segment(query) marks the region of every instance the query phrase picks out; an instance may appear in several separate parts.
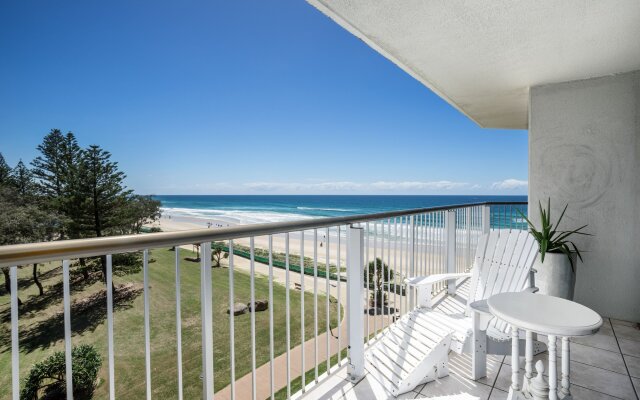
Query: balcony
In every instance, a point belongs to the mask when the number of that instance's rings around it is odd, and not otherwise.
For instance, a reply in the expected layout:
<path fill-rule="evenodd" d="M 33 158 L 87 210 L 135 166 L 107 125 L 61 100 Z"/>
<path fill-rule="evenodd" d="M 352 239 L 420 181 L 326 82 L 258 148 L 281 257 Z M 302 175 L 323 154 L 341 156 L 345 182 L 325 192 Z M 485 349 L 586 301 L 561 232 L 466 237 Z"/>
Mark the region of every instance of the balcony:
<path fill-rule="evenodd" d="M 469 272 L 478 242 L 484 233 L 521 231 L 527 227 L 516 210 L 526 210 L 526 204 L 483 203 L 357 216 L 177 232 L 0 247 L 0 266 L 10 266 L 11 294 L 2 296 L 3 335 L 1 397 L 17 399 L 30 365 L 54 350 L 62 350 L 67 361 L 65 378 L 70 386 L 73 373 L 72 348 L 80 344 L 95 344 L 103 361 L 96 390 L 97 397 L 122 398 L 273 398 L 392 398 L 390 388 L 365 369 L 363 379 L 352 383 L 353 352 L 366 351 L 379 342 L 397 321 L 416 307 L 416 293 L 405 281 L 406 277 Z M 633 385 L 639 385 L 640 334 L 632 323 L 606 319 L 604 327 L 594 336 L 576 340 L 571 370 L 575 398 L 637 398 Z M 398 398 L 450 396 L 473 399 L 506 398 L 511 373 L 509 356 L 488 356 L 486 378 L 470 380 L 471 360 L 468 354 L 449 353 L 449 375 L 416 387 Z M 452 312 L 464 312 L 469 291 L 469 278 L 435 283 L 432 289 L 433 303 Z M 82 299 L 76 289 L 84 284 L 79 274 L 80 260 L 104 256 L 106 282 L 93 282 L 94 295 Z M 46 276 L 56 290 L 44 300 L 30 295 L 27 265 L 44 262 Z M 140 254 L 143 265 L 136 282 L 123 285 L 118 273 L 118 254 Z M 58 306 L 52 315 L 42 315 L 43 300 Z M 232 311 L 237 303 L 256 304 L 255 311 L 240 308 L 236 317 Z M 229 255 L 217 269 L 215 253 Z M 255 300 L 267 300 L 267 307 L 259 307 Z M 198 255 L 190 250 L 198 243 Z M 353 240 L 358 231 L 362 242 Z M 546 352 L 535 357 L 544 360 Z M 27 301 L 17 304 L 20 296 Z"/>

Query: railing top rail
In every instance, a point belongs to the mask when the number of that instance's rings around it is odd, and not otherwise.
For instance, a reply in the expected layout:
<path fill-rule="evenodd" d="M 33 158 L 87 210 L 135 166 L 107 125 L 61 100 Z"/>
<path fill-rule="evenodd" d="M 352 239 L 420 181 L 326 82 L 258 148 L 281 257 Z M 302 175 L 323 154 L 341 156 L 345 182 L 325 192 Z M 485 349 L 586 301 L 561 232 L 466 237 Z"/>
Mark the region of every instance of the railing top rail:
<path fill-rule="evenodd" d="M 420 214 L 430 212 L 444 211 L 484 205 L 527 205 L 527 202 L 517 201 L 502 201 L 500 202 L 483 202 L 422 208 L 418 209 L 391 211 L 378 213 L 282 222 L 242 225 L 213 229 L 206 228 L 182 231 L 153 233 L 138 235 L 129 235 L 56 241 L 0 246 L 0 267 L 46 262 L 66 258 L 90 257 L 116 253 L 121 253 L 168 246 L 175 246 L 275 234 L 359 223 Z"/>

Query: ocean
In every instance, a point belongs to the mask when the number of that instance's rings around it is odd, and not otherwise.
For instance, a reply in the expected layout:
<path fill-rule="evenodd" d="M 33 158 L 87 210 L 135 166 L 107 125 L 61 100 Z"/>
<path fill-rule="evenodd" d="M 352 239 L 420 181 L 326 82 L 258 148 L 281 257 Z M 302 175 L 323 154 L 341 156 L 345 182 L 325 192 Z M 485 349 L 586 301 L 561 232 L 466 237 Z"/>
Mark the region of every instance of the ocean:
<path fill-rule="evenodd" d="M 214 219 L 236 224 L 275 222 L 311 218 L 343 216 L 448 205 L 453 205 L 492 201 L 527 201 L 527 196 L 489 196 L 467 195 L 306 195 L 157 195 L 153 198 L 161 201 L 163 213 L 174 216 L 202 219 Z"/>

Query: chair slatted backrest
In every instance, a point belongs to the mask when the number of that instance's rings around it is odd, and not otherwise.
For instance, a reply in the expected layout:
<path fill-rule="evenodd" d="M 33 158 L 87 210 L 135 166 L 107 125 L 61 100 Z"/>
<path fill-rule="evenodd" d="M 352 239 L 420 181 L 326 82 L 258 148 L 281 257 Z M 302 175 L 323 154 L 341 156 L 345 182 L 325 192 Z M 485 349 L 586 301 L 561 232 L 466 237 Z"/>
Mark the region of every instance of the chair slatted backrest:
<path fill-rule="evenodd" d="M 468 304 L 474 301 L 485 299 L 498 293 L 520 291 L 524 289 L 532 266 L 536 256 L 538 248 L 534 238 L 525 230 L 494 230 L 482 236 L 479 240 L 474 260 Z M 501 330 L 505 330 L 506 326 L 493 321 L 494 326 Z"/>

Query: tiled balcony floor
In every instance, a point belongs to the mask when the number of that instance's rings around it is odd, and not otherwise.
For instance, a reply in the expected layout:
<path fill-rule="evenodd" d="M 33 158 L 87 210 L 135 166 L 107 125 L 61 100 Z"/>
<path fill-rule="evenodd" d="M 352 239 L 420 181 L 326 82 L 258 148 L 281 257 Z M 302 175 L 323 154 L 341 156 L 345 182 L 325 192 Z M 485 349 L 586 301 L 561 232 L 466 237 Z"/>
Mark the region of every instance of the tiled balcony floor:
<path fill-rule="evenodd" d="M 593 336 L 577 339 L 571 344 L 571 377 L 573 398 L 581 400 L 602 399 L 637 399 L 640 391 L 640 331 L 636 323 L 606 319 L 600 332 Z M 500 357 L 491 356 L 488 365 L 488 377 L 477 381 L 468 379 L 470 368 L 470 357 L 450 352 L 450 375 L 442 379 L 419 386 L 412 392 L 401 395 L 400 399 L 428 398 L 459 399 L 506 399 L 511 377 L 510 356 Z M 321 384 L 305 393 L 303 399 L 389 399 L 394 398 L 369 374 L 355 385 L 346 380 L 346 368 L 342 367 Z M 543 359 L 546 365 L 547 353 L 542 353 L 535 359 Z M 525 367 L 522 359 L 521 368 Z M 547 340 L 541 336 L 539 340 Z"/>

